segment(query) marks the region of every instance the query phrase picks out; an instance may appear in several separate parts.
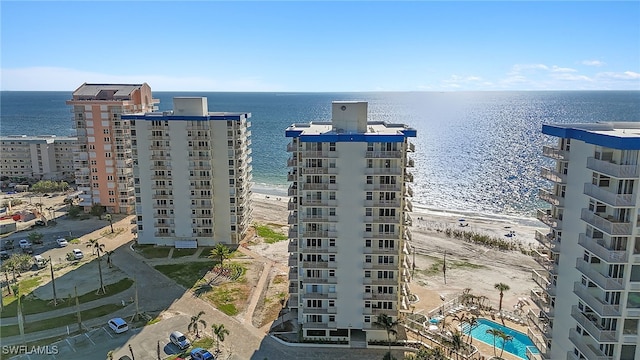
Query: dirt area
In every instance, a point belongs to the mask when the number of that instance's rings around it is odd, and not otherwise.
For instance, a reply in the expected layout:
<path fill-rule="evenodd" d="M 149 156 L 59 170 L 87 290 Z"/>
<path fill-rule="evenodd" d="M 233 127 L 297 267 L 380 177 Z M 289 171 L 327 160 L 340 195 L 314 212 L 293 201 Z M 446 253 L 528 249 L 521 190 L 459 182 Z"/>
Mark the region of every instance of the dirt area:
<path fill-rule="evenodd" d="M 204 276 L 202 281 L 195 287 L 194 291 L 198 296 L 202 296 L 227 315 L 234 316 L 241 314 L 246 310 L 249 301 L 259 279 L 262 268 L 262 263 L 240 259 L 229 260 L 225 264 L 225 269 L 221 270 L 218 266 L 210 271 Z M 245 269 L 244 273 L 238 278 L 234 280 L 233 271 L 233 267 L 241 267 Z"/>
<path fill-rule="evenodd" d="M 491 306 L 498 308 L 499 292 L 494 289 L 494 285 L 501 282 L 507 284 L 510 288 L 504 295 L 503 306 L 504 310 L 512 310 L 519 297 L 528 297 L 535 284 L 531 278 L 531 269 L 539 267 L 532 257 L 517 250 L 499 250 L 447 236 L 444 230 L 449 229 L 481 234 L 513 243 L 515 247 L 527 250 L 538 245 L 534 237 L 535 230 L 547 231 L 542 226 L 538 226 L 535 220 L 503 217 L 482 216 L 445 212 L 412 212 L 413 224 L 411 228 L 413 241 L 408 244 L 416 250 L 414 277 L 410 284 L 411 292 L 417 295 L 420 300 L 414 304 L 416 311 L 430 311 L 442 305 L 441 295 L 446 301 L 470 287 L 473 294 L 486 296 Z M 284 196 L 279 200 L 271 195 L 267 200 L 266 195 L 254 194 L 254 222 L 259 223 L 266 223 L 286 229 L 287 210 L 286 205 L 288 198 Z M 250 246 L 251 250 L 281 265 L 286 266 L 288 257 L 288 241 L 282 241 L 272 244 L 257 241 Z M 446 284 L 441 270 L 446 250 Z M 414 255 L 409 254 L 408 258 L 413 261 Z"/>
<path fill-rule="evenodd" d="M 255 311 L 253 315 L 252 322 L 255 327 L 260 328 L 273 322 L 278 316 L 283 307 L 285 301 L 288 296 L 288 275 L 275 268 L 272 268 L 269 275 L 269 282 L 262 293 Z"/>

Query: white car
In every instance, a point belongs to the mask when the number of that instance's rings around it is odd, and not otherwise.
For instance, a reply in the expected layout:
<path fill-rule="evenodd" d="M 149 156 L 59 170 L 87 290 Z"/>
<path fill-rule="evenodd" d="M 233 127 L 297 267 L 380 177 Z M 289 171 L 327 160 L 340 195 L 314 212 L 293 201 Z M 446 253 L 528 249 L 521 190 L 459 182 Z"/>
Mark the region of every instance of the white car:
<path fill-rule="evenodd" d="M 77 260 L 82 259 L 84 255 L 80 249 L 73 249 L 72 252 L 75 260 Z"/>
<path fill-rule="evenodd" d="M 114 318 L 108 321 L 108 326 L 117 334 L 128 331 L 128 325 L 124 319 L 120 318 Z"/>
<path fill-rule="evenodd" d="M 31 247 L 33 245 L 26 239 L 23 239 L 19 240 L 19 245 L 22 249 L 23 248 Z"/>
<path fill-rule="evenodd" d="M 59 238 L 55 240 L 60 247 L 66 247 L 68 244 L 67 240 L 64 238 Z"/>

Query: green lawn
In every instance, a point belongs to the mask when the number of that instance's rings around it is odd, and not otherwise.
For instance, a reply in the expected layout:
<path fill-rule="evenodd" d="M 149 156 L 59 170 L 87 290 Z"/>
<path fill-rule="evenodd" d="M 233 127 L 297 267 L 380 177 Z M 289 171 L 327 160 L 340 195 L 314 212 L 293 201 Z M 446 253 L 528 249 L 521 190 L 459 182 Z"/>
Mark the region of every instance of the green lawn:
<path fill-rule="evenodd" d="M 213 247 L 203 247 L 203 249 L 200 255 L 199 254 L 199 258 L 208 258 L 210 256 L 211 252 L 213 249 Z"/>
<path fill-rule="evenodd" d="M 40 313 L 75 305 L 75 298 L 69 299 L 59 299 L 57 306 L 54 306 L 51 300 L 44 300 L 36 298 L 27 298 L 22 301 L 23 313 L 26 315 Z M 77 297 L 80 303 L 85 303 L 107 296 L 111 296 L 117 294 L 126 290 L 132 286 L 133 280 L 126 278 L 116 283 L 110 284 L 105 286 L 107 293 L 106 295 L 95 295 L 97 289 L 88 292 Z M 3 297 L 4 309 L 1 314 L 1 318 L 17 317 L 17 298 L 12 295 Z M 34 288 L 33 281 L 34 278 L 20 282 L 21 289 L 21 293 L 26 294 Z M 24 289 L 30 289 L 25 293 Z M 26 282 L 28 284 L 22 285 Z"/>
<path fill-rule="evenodd" d="M 167 258 L 172 248 L 170 247 L 157 247 L 153 245 L 138 245 L 134 247 L 140 254 L 146 258 Z"/>
<path fill-rule="evenodd" d="M 215 261 L 204 261 L 202 262 L 196 262 L 173 264 L 155 266 L 154 268 L 167 276 L 186 288 L 190 288 L 212 268 L 219 262 Z"/>
<path fill-rule="evenodd" d="M 190 256 L 194 255 L 197 251 L 199 249 L 195 248 L 197 249 L 174 249 L 172 256 L 172 258 L 177 258 L 181 257 Z"/>
<path fill-rule="evenodd" d="M 179 357 L 185 359 L 189 357 L 189 353 L 192 349 L 200 347 L 211 352 L 216 342 L 213 338 L 207 337 L 203 337 L 191 342 L 191 347 L 179 354 L 175 354 L 165 359 L 168 360 L 174 360 Z"/>
<path fill-rule="evenodd" d="M 287 236 L 281 233 L 276 231 L 271 227 L 267 225 L 255 225 L 256 231 L 259 237 L 262 237 L 267 244 L 270 244 L 285 240 L 289 239 Z"/>
<path fill-rule="evenodd" d="M 27 322 L 25 324 L 25 333 L 28 333 L 45 330 L 64 326 L 77 324 L 76 314 L 74 313 L 31 323 Z M 121 306 L 114 304 L 109 304 L 86 310 L 81 312 L 81 318 L 83 321 L 103 316 L 114 312 L 122 308 Z M 20 334 L 18 325 L 0 326 L 0 332 L 2 337 L 15 336 Z"/>

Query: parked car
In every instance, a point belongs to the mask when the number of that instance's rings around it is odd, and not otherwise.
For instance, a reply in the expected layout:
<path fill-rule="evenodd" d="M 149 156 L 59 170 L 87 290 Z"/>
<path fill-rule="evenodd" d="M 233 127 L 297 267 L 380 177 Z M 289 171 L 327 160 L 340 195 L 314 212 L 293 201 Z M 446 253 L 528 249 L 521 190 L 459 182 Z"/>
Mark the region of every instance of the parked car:
<path fill-rule="evenodd" d="M 19 245 L 21 248 L 30 247 L 33 245 L 26 239 L 22 239 L 20 240 L 19 241 Z"/>
<path fill-rule="evenodd" d="M 14 240 L 6 240 L 6 241 L 2 243 L 1 251 L 2 250 L 9 250 L 14 249 Z"/>
<path fill-rule="evenodd" d="M 34 258 L 34 263 L 38 269 L 42 269 L 43 268 L 47 265 L 48 262 L 49 261 L 40 255 L 35 255 Z"/>
<path fill-rule="evenodd" d="M 185 335 L 178 331 L 174 331 L 169 335 L 170 342 L 177 346 L 181 350 L 187 349 L 187 348 L 191 346 L 191 345 L 189 341 L 186 337 Z"/>
<path fill-rule="evenodd" d="M 57 238 L 56 241 L 59 247 L 66 247 L 68 244 L 67 240 L 64 238 Z"/>
<path fill-rule="evenodd" d="M 33 248 L 30 246 L 25 246 L 27 247 L 22 247 L 22 252 L 25 254 L 29 254 L 29 255 L 33 254 Z"/>
<path fill-rule="evenodd" d="M 34 226 L 46 226 L 46 223 L 42 220 L 36 220 L 34 224 L 36 225 Z"/>
<path fill-rule="evenodd" d="M 83 258 L 84 257 L 83 252 L 79 249 L 73 249 L 72 251 L 74 259 L 77 260 L 79 260 Z"/>
<path fill-rule="evenodd" d="M 108 321 L 108 326 L 117 334 L 125 332 L 128 330 L 128 325 L 124 319 L 120 318 L 113 318 Z"/>
<path fill-rule="evenodd" d="M 0 250 L 0 260 L 5 260 L 10 258 L 10 257 L 9 253 L 5 250 Z"/>
<path fill-rule="evenodd" d="M 202 348 L 196 348 L 192 350 L 191 349 L 190 355 L 192 360 L 213 360 L 216 358 L 210 352 Z"/>

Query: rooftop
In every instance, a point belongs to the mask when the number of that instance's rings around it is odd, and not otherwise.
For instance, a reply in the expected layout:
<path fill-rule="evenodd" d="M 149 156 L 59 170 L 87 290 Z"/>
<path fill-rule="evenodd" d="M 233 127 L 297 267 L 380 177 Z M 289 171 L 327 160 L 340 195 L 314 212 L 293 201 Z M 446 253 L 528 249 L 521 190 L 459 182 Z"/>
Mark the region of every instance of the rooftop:
<path fill-rule="evenodd" d="M 579 140 L 591 144 L 615 149 L 626 150 L 640 150 L 640 122 L 609 122 L 605 123 L 587 123 L 565 124 L 551 124 L 543 125 L 542 130 L 543 134 L 559 137 Z"/>

